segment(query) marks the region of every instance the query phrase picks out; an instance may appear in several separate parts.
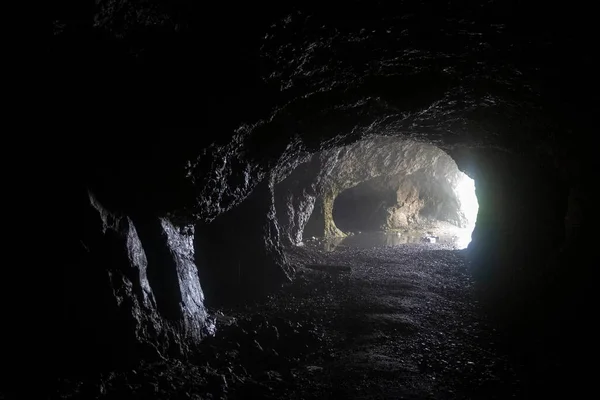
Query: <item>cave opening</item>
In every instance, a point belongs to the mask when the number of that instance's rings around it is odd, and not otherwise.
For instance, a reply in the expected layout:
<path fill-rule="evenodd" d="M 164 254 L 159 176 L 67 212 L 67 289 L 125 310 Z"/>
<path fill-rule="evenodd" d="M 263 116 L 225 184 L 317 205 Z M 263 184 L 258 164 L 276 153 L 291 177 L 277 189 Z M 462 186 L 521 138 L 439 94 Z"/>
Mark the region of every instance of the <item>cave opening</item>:
<path fill-rule="evenodd" d="M 460 249 L 465 248 L 471 240 L 471 234 L 475 225 L 478 207 L 474 181 L 456 168 L 453 172 L 459 176 L 455 181 L 439 180 L 425 172 L 406 175 L 381 176 L 345 190 L 335 199 L 333 209 L 334 222 L 342 232 L 348 235 L 367 235 L 378 234 L 388 244 L 398 244 L 425 240 L 433 242 L 439 240 L 452 242 Z"/>
<path fill-rule="evenodd" d="M 479 205 L 475 191 L 475 181 L 460 169 L 452 158 L 441 149 L 433 145 L 410 141 L 378 137 L 368 140 L 360 141 L 345 149 L 340 157 L 341 167 L 333 170 L 320 195 L 316 196 L 314 209 L 306 225 L 304 239 L 324 238 L 328 248 L 334 249 L 337 245 L 363 247 L 423 242 L 437 242 L 447 244 L 456 249 L 464 249 L 469 245 L 476 222 Z"/>

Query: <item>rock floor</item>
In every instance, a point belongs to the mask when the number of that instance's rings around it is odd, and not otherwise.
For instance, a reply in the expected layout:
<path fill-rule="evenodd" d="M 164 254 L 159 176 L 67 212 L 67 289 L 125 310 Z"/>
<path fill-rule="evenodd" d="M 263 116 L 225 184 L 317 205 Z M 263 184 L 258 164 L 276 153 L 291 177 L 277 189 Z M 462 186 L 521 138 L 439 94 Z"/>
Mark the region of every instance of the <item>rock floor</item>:
<path fill-rule="evenodd" d="M 474 285 L 464 261 L 464 253 L 440 244 L 412 244 L 366 249 L 348 248 L 323 254 L 310 248 L 298 250 L 291 257 L 297 265 L 308 259 L 310 268 L 296 285 L 307 287 L 301 296 L 290 294 L 289 304 L 295 304 L 322 319 L 326 335 L 331 340 L 332 358 L 323 361 L 323 371 L 317 376 L 305 376 L 306 384 L 312 391 L 302 390 L 296 395 L 290 393 L 290 398 L 403 399 L 501 399 L 517 397 L 520 389 L 518 375 L 508 357 L 503 356 L 501 339 L 482 313 Z M 351 272 L 345 272 L 338 266 L 351 266 Z"/>
<path fill-rule="evenodd" d="M 482 312 L 477 299 L 477 293 L 461 252 L 440 244 L 423 243 L 373 248 L 348 248 L 327 252 L 310 245 L 291 249 L 287 255 L 298 270 L 297 279 L 268 298 L 256 303 L 215 311 L 219 328 L 217 335 L 206 340 L 198 359 L 184 362 L 172 360 L 156 363 L 143 363 L 136 368 L 89 376 L 58 380 L 42 398 L 63 399 L 87 398 L 108 399 L 258 399 L 506 399 L 520 397 L 519 373 L 502 351 L 501 340 Z"/>

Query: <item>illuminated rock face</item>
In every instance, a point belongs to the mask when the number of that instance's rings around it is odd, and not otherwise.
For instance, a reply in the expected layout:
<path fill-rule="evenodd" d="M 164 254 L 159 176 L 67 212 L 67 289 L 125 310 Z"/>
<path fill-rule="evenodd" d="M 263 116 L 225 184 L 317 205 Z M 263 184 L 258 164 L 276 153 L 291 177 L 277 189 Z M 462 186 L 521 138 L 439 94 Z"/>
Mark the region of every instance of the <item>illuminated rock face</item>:
<path fill-rule="evenodd" d="M 437 175 L 437 180 L 435 175 L 422 171 L 409 175 L 403 174 L 379 177 L 362 183 L 341 193 L 336 199 L 336 207 L 334 214 L 337 225 L 344 231 L 356 231 L 408 229 L 430 221 L 445 221 L 464 229 L 467 224 L 457 192 L 453 186 L 454 179 L 447 180 L 447 177 L 454 178 L 455 174 L 464 175 L 453 166 L 454 170 Z M 475 188 L 471 188 L 473 195 Z"/>
<path fill-rule="evenodd" d="M 459 203 L 455 189 L 462 174 L 450 156 L 435 146 L 391 137 L 373 137 L 366 140 L 317 154 L 309 161 L 298 167 L 298 172 L 294 172 L 274 190 L 288 193 L 288 198 L 302 198 L 301 202 L 313 202 L 312 214 L 301 219 L 306 224 L 292 223 L 287 215 L 279 213 L 282 230 L 292 230 L 288 237 L 297 242 L 301 237 L 344 237 L 344 231 L 394 229 L 406 228 L 428 218 L 447 221 L 462 227 L 466 222 L 460 212 Z M 336 224 L 336 216 L 342 219 L 366 219 L 355 226 L 347 226 L 341 230 Z M 334 212 L 335 204 L 339 205 L 335 216 Z"/>
<path fill-rule="evenodd" d="M 65 341 L 65 359 L 71 357 L 82 362 L 93 358 L 100 366 L 104 363 L 132 362 L 139 358 L 158 359 L 168 356 L 186 357 L 192 354 L 195 346 L 214 329 L 203 304 L 204 298 L 195 263 L 193 243 L 194 229 L 189 226 L 178 226 L 165 217 L 133 222 L 131 218 L 110 211 L 90 192 L 84 221 L 95 227 L 88 226 L 80 240 L 79 250 L 64 260 L 65 284 L 63 311 L 67 317 L 66 334 L 60 339 Z M 74 354 L 68 350 L 77 344 Z"/>

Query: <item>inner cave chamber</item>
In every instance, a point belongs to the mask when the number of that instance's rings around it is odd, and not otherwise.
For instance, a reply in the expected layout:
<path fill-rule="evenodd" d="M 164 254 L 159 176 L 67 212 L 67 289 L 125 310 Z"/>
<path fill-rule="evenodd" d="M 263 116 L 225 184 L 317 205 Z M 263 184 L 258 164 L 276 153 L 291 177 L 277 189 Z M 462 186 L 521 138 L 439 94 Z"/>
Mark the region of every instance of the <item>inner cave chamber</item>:
<path fill-rule="evenodd" d="M 414 146 L 422 147 L 422 157 L 426 160 L 426 165 L 409 173 L 405 171 L 378 176 L 341 191 L 334 200 L 332 212 L 333 223 L 346 235 L 364 232 L 390 232 L 419 239 L 423 233 L 444 232 L 453 235 L 457 240 L 457 244 L 461 249 L 468 244 L 477 216 L 478 206 L 473 179 L 460 171 L 453 160 L 446 154 L 434 146 L 415 143 Z M 419 160 L 416 156 L 412 162 L 418 165 Z"/>

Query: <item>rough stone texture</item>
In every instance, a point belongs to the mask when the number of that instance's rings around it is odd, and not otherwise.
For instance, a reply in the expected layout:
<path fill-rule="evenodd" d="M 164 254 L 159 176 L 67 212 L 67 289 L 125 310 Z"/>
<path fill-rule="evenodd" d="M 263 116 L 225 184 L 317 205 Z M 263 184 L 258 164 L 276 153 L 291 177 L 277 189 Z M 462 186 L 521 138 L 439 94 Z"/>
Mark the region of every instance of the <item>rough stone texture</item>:
<path fill-rule="evenodd" d="M 221 18 L 206 20 L 206 7 L 200 3 L 155 1 L 149 2 L 103 1 L 93 8 L 83 1 L 73 8 L 60 7 L 52 13 L 54 33 L 50 46 L 48 94 L 62 98 L 48 100 L 36 121 L 63 127 L 66 139 L 54 134 L 23 145 L 38 175 L 21 171 L 23 181 L 37 189 L 31 198 L 70 204 L 71 185 L 81 185 L 96 192 L 107 208 L 131 217 L 144 244 L 140 220 L 176 215 L 181 224 L 198 223 L 197 232 L 225 244 L 232 235 L 244 246 L 244 263 L 250 268 L 274 267 L 266 276 L 282 272 L 282 262 L 264 262 L 267 255 L 277 257 L 278 223 L 282 240 L 298 243 L 307 217 L 344 148 L 373 134 L 423 140 L 448 150 L 464 170 L 476 179 L 481 212 L 472 247 L 472 258 L 480 273 L 498 286 L 499 302 L 516 298 L 513 281 L 534 282 L 546 259 L 540 252 L 563 244 L 554 234 L 564 233 L 565 193 L 551 190 L 555 174 L 564 173 L 564 186 L 573 190 L 571 212 L 580 207 L 582 216 L 593 216 L 593 172 L 599 170 L 594 146 L 589 145 L 597 126 L 591 81 L 597 74 L 593 58 L 595 13 L 557 3 L 528 7 L 500 1 L 449 4 L 433 16 L 429 2 L 349 2 L 334 10 L 320 3 L 284 4 L 251 13 L 256 5 L 211 4 L 213 15 L 226 15 L 230 31 L 224 34 Z M 72 231 L 80 231 L 102 244 L 96 216 L 89 218 L 85 199 L 51 219 L 43 239 L 64 250 L 50 262 L 65 265 L 64 282 L 72 319 L 65 322 L 65 347 L 74 353 L 85 340 L 75 332 L 92 331 L 100 337 L 109 326 L 120 326 L 115 309 L 101 311 L 98 299 L 114 300 L 106 273 L 127 258 L 121 245 L 101 245 L 91 269 L 80 270 L 79 256 L 87 257 L 78 240 L 71 240 Z M 593 282 L 591 242 L 595 226 L 584 218 L 553 271 L 569 270 L 576 264 L 581 282 Z M 553 305 L 584 303 L 586 287 L 573 280 L 571 293 L 554 300 Z M 213 271 L 236 262 L 231 247 L 200 267 Z M 316 177 L 295 179 L 294 167 L 308 160 L 321 165 Z M 160 310 L 162 293 L 152 285 L 152 256 L 148 255 L 148 277 Z M 56 193 L 40 193 L 39 186 L 63 181 Z M 529 310 L 549 309 L 557 315 L 576 315 L 538 306 L 535 294 Z M 272 179 L 285 190 L 272 192 L 263 186 Z M 214 250 L 200 245 L 195 255 Z M 162 128 L 176 125 L 195 127 L 191 129 Z M 61 227 L 69 234 L 65 236 L 53 234 Z M 587 352 L 583 345 L 572 354 Z M 175 273 L 166 282 L 178 282 Z M 369 160 L 366 148 L 360 157 Z"/>
<path fill-rule="evenodd" d="M 160 225 L 162 229 L 162 237 L 166 242 L 166 247 L 170 253 L 171 264 L 157 266 L 157 268 L 173 268 L 177 276 L 178 290 L 174 292 L 170 291 L 168 296 L 175 296 L 179 301 L 181 319 L 177 322 L 181 332 L 181 339 L 178 341 L 183 348 L 179 351 L 184 355 L 189 351 L 188 346 L 196 344 L 212 329 L 207 321 L 207 314 L 204 304 L 204 295 L 200 283 L 194 257 L 194 226 L 177 227 L 166 218 L 160 218 Z"/>
<path fill-rule="evenodd" d="M 397 229 L 406 228 L 419 220 L 419 213 L 425 202 L 420 199 L 418 187 L 407 177 L 402 175 L 395 175 L 390 177 L 381 177 L 366 181 L 354 187 L 341 192 L 334 202 L 334 219 L 337 226 L 344 231 L 364 231 Z"/>
<path fill-rule="evenodd" d="M 497 147 L 535 150 L 539 139 L 545 140 L 560 129 L 540 113 L 540 84 L 531 85 L 546 78 L 532 59 L 524 60 L 523 54 L 555 54 L 547 49 L 521 39 L 515 47 L 513 39 L 525 33 L 540 37 L 525 16 L 526 26 L 492 23 L 505 7 L 492 1 L 474 9 L 450 6 L 438 20 L 427 22 L 421 29 L 433 28 L 425 41 L 417 29 L 421 5 L 404 3 L 401 14 L 390 5 L 381 4 L 373 11 L 377 26 L 364 19 L 367 4 L 359 1 L 343 7 L 343 13 L 329 13 L 326 9 L 307 4 L 290 13 L 287 6 L 260 11 L 257 19 L 247 18 L 248 7 L 227 12 L 231 27 L 245 33 L 223 37 L 220 43 L 206 43 L 212 28 L 203 18 L 204 10 L 185 1 L 170 6 L 161 1 L 136 3 L 108 0 L 88 10 L 78 9 L 81 19 L 57 13 L 54 26 L 66 26 L 56 31 L 53 49 L 60 74 L 77 81 L 72 98 L 81 99 L 80 84 L 77 64 L 92 65 L 102 80 L 93 84 L 103 93 L 122 93 L 124 87 L 132 89 L 119 97 L 126 105 L 153 117 L 144 122 L 134 117 L 135 124 L 155 125 L 155 118 L 175 109 L 178 122 L 202 108 L 215 124 L 196 132 L 167 130 L 147 138 L 156 156 L 126 164 L 124 170 L 136 170 L 136 187 L 130 190 L 131 180 L 125 179 L 126 196 L 116 195 L 115 208 L 148 208 L 152 213 L 160 215 L 177 210 L 188 218 L 208 222 L 241 203 L 270 173 L 283 177 L 308 154 L 346 144 L 370 134 L 386 134 L 417 138 L 452 147 Z M 294 212 L 284 205 L 291 228 L 283 227 L 283 239 L 297 244 L 308 210 L 315 206 L 310 194 L 293 196 Z M 122 39 L 117 42 L 76 27 L 71 21 L 96 20 L 94 27 Z M 176 94 L 176 89 L 196 86 L 213 101 Z M 193 64 L 199 48 L 208 53 L 213 50 L 218 63 Z M 184 172 L 173 165 L 183 165 L 185 161 L 194 190 L 182 190 Z M 68 64 L 74 47 L 90 49 L 73 65 Z M 117 74 L 105 59 L 123 61 Z M 160 59 L 168 60 L 170 75 L 158 67 Z M 323 219 L 323 229 L 334 233 L 329 216 Z M 148 85 L 160 75 L 176 79 Z M 137 156 L 124 151 L 116 157 L 119 161 Z M 180 145 L 193 136 L 195 146 Z M 120 192 L 111 183 L 106 191 Z M 203 76 L 214 76 L 209 86 Z M 582 65 L 570 60 L 565 66 Z M 255 27 L 247 30 L 250 19 Z M 329 207 L 322 207 L 324 217 Z M 91 46 L 79 45 L 87 40 Z M 126 140 L 119 132 L 119 141 Z M 572 99 L 578 96 L 559 96 Z"/>
<path fill-rule="evenodd" d="M 300 167 L 276 187 L 276 192 L 281 191 L 280 199 L 285 203 L 277 205 L 285 210 L 297 204 L 313 203 L 313 211 L 309 207 L 295 208 L 297 214 L 302 209 L 312 212 L 309 219 L 304 216 L 299 218 L 294 214 L 280 212 L 280 223 L 284 231 L 289 231 L 287 239 L 296 244 L 306 226 L 306 237 L 316 236 L 323 237 L 342 237 L 346 235 L 335 225 L 333 213 L 335 199 L 339 194 L 364 182 L 370 182 L 374 185 L 389 187 L 393 184 L 397 185 L 394 191 L 400 194 L 400 198 L 388 207 L 394 207 L 383 226 L 400 227 L 418 219 L 420 213 L 462 225 L 463 219 L 460 215 L 451 215 L 448 209 L 456 209 L 456 203 L 446 206 L 441 199 L 457 200 L 453 188 L 458 180 L 459 172 L 452 158 L 435 146 L 389 137 L 372 137 L 347 146 L 337 147 L 313 156 L 311 160 Z M 405 182 L 406 187 L 398 185 L 396 177 L 410 177 L 412 183 Z M 419 197 L 434 199 L 432 204 L 421 203 Z M 417 185 L 422 190 L 410 192 L 410 185 Z"/>
<path fill-rule="evenodd" d="M 203 296 L 193 257 L 193 229 L 177 227 L 167 219 L 154 220 L 159 232 L 148 231 L 149 224 L 135 224 L 131 218 L 110 211 L 102 205 L 95 195 L 88 193 L 84 230 L 79 237 L 79 254 L 73 254 L 71 259 L 65 260 L 64 304 L 65 318 L 61 324 L 62 339 L 69 347 L 78 344 L 73 353 L 66 351 L 63 358 L 78 360 L 82 369 L 92 358 L 98 366 L 124 362 L 135 362 L 140 356 L 149 359 L 160 359 L 169 354 L 187 357 L 199 341 L 211 331 L 211 324 L 203 304 Z M 166 287 L 156 280 L 157 273 L 165 277 L 170 273 L 177 277 L 176 291 L 171 287 L 165 292 Z M 178 313 L 172 314 L 164 302 L 177 298 Z M 156 258 L 156 253 L 162 251 L 167 257 L 161 260 Z"/>
<path fill-rule="evenodd" d="M 344 237 L 347 235 L 337 227 L 334 220 L 333 210 L 336 193 L 332 191 L 324 191 L 316 200 L 312 213 L 308 219 L 306 220 L 305 233 L 302 234 L 301 238 L 318 237 Z"/>
<path fill-rule="evenodd" d="M 395 202 L 393 202 L 384 210 L 385 214 L 384 223 L 375 228 L 384 229 L 400 229 L 408 227 L 419 222 L 419 215 L 424 205 L 424 200 L 421 198 L 419 188 L 411 179 L 398 180 L 398 186 L 393 188 L 394 197 Z"/>
<path fill-rule="evenodd" d="M 241 300 L 240 296 L 262 294 L 266 291 L 290 279 L 292 273 L 282 249 L 279 227 L 275 214 L 273 186 L 267 182 L 262 182 L 242 204 L 218 217 L 212 222 L 198 226 L 195 245 L 202 281 L 212 282 L 206 289 L 207 298 L 212 304 L 226 302 L 236 302 Z"/>
<path fill-rule="evenodd" d="M 374 230 L 379 231 L 403 229 L 407 229 L 429 220 L 446 221 L 461 227 L 465 227 L 465 218 L 459 208 L 460 202 L 453 187 L 454 181 L 448 181 L 445 176 L 437 178 L 424 172 L 408 175 L 388 175 L 369 180 L 344 191 L 336 198 L 334 206 L 334 221 L 344 231 L 363 231 Z"/>

